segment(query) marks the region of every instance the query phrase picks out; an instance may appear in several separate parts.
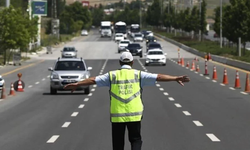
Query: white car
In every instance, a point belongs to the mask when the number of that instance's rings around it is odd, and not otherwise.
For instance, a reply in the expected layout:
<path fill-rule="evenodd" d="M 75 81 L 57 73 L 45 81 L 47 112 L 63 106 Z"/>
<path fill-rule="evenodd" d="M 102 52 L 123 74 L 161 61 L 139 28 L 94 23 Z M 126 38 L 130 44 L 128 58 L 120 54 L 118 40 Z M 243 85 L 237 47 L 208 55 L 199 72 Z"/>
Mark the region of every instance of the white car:
<path fill-rule="evenodd" d="M 136 41 L 141 42 L 143 42 L 143 35 L 141 33 L 138 33 L 134 34 L 134 35 L 133 39 L 134 37 L 134 42 L 138 42 Z"/>
<path fill-rule="evenodd" d="M 0 89 L 1 91 L 5 83 L 5 81 L 0 74 Z"/>
<path fill-rule="evenodd" d="M 117 42 L 123 40 L 124 40 L 124 35 L 121 33 L 116 33 L 115 36 L 115 40 L 114 38 L 115 42 Z"/>
<path fill-rule="evenodd" d="M 165 53 L 160 49 L 152 49 L 148 51 L 145 55 L 146 57 L 145 66 L 147 66 L 151 64 L 157 64 L 165 66 L 166 64 L 166 57 L 167 53 Z"/>
<path fill-rule="evenodd" d="M 88 35 L 88 31 L 86 30 L 82 30 L 81 32 L 81 36 L 87 36 Z"/>
<path fill-rule="evenodd" d="M 118 46 L 118 53 L 120 53 L 122 51 L 126 51 L 126 47 L 131 43 L 130 40 L 124 39 L 126 40 L 123 40 L 119 41 Z"/>

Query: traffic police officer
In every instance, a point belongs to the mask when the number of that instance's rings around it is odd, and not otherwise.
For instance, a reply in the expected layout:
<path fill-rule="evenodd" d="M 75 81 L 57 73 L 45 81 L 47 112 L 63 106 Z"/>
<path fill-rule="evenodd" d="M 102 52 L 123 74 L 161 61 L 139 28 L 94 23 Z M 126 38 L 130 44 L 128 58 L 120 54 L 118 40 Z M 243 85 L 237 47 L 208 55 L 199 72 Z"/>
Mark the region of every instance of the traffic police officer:
<path fill-rule="evenodd" d="M 176 81 L 183 86 L 183 82 L 188 82 L 191 80 L 186 76 L 173 76 L 162 74 L 155 74 L 137 70 L 131 68 L 133 64 L 133 55 L 129 52 L 123 52 L 120 57 L 120 61 L 121 69 L 108 72 L 108 73 L 94 77 L 89 78 L 79 82 L 66 85 L 64 88 L 73 90 L 72 92 L 79 86 L 90 85 L 97 84 L 98 87 L 105 86 L 110 86 L 110 95 L 111 99 L 110 112 L 112 127 L 112 136 L 113 150 L 124 150 L 124 142 L 125 130 L 127 127 L 129 134 L 129 140 L 131 144 L 131 150 L 141 150 L 142 145 L 141 134 L 141 121 L 143 113 L 143 106 L 141 98 L 142 91 L 142 87 L 148 85 L 154 85 L 156 81 Z"/>

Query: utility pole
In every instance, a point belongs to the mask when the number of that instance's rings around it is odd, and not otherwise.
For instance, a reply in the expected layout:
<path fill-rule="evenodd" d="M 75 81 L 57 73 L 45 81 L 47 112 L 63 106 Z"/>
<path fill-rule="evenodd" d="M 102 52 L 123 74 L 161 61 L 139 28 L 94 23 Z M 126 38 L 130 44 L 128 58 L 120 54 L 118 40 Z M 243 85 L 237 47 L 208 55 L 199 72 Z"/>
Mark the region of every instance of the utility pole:
<path fill-rule="evenodd" d="M 10 0 L 6 0 L 6 7 L 9 7 L 10 5 Z"/>
<path fill-rule="evenodd" d="M 220 0 L 220 48 L 222 48 L 222 0 Z"/>
<path fill-rule="evenodd" d="M 202 0 L 200 0 L 200 23 L 199 36 L 199 41 L 201 41 L 201 27 L 202 29 L 201 22 L 202 22 L 201 17 L 201 9 L 202 7 L 201 6 Z"/>
<path fill-rule="evenodd" d="M 141 9 L 141 5 L 142 1 L 140 0 L 140 27 L 142 30 L 142 17 L 141 14 L 142 16 Z"/>

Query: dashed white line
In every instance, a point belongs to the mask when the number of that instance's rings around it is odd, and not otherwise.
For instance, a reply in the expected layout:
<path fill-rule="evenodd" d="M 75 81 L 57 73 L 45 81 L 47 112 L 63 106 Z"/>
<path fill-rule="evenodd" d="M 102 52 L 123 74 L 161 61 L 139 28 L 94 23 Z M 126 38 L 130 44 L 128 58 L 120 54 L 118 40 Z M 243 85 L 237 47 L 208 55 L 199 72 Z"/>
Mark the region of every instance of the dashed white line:
<path fill-rule="evenodd" d="M 169 98 L 170 101 L 174 101 L 174 98 L 170 97 Z"/>
<path fill-rule="evenodd" d="M 47 78 L 50 78 L 50 75 L 48 75 Z"/>
<path fill-rule="evenodd" d="M 179 108 L 182 107 L 180 104 L 176 103 L 175 102 L 175 106 Z"/>
<path fill-rule="evenodd" d="M 193 123 L 197 126 L 203 126 L 203 124 L 201 122 L 197 121 L 193 121 Z"/>
<path fill-rule="evenodd" d="M 191 114 L 187 111 L 183 111 L 183 113 L 187 116 L 191 116 Z"/>
<path fill-rule="evenodd" d="M 214 142 L 219 142 L 220 140 L 213 134 L 210 133 L 206 134 L 210 139 L 211 140 Z"/>
<path fill-rule="evenodd" d="M 205 76 L 202 74 L 200 74 L 200 76 Z"/>
<path fill-rule="evenodd" d="M 84 101 L 88 101 L 89 99 L 90 98 L 85 98 Z"/>
<path fill-rule="evenodd" d="M 245 92 L 241 92 L 241 94 L 247 95 L 249 94 Z"/>
<path fill-rule="evenodd" d="M 39 84 L 41 82 L 37 82 L 34 84 Z"/>
<path fill-rule="evenodd" d="M 92 96 L 92 93 L 89 93 L 88 96 Z"/>
<path fill-rule="evenodd" d="M 164 91 L 164 89 L 163 88 L 159 88 L 160 91 Z"/>
<path fill-rule="evenodd" d="M 78 114 L 78 112 L 74 112 L 70 115 L 73 117 L 76 117 Z"/>
<path fill-rule="evenodd" d="M 54 143 L 59 137 L 59 135 L 54 135 L 46 142 L 49 143 Z"/>
<path fill-rule="evenodd" d="M 162 93 L 165 95 L 170 95 L 166 92 Z"/>
<path fill-rule="evenodd" d="M 157 87 L 160 87 L 160 84 L 156 84 Z"/>
<path fill-rule="evenodd" d="M 212 82 L 218 82 L 216 80 L 212 80 Z"/>
<path fill-rule="evenodd" d="M 65 122 L 62 126 L 62 128 L 66 128 L 72 123 L 70 122 Z"/>
<path fill-rule="evenodd" d="M 91 89 L 91 91 L 95 91 L 95 89 Z"/>
<path fill-rule="evenodd" d="M 219 85 L 224 86 L 226 85 L 221 83 L 221 84 Z"/>
<path fill-rule="evenodd" d="M 44 78 L 41 80 L 44 81 L 46 79 Z"/>
<path fill-rule="evenodd" d="M 149 70 L 145 69 L 145 73 L 146 72 Z"/>
<path fill-rule="evenodd" d="M 31 88 L 32 86 L 33 85 L 29 85 L 28 88 Z"/>
<path fill-rule="evenodd" d="M 210 79 L 210 77 L 205 77 L 206 79 Z"/>
<path fill-rule="evenodd" d="M 78 108 L 82 108 L 86 105 L 82 104 L 81 105 L 80 104 Z"/>
<path fill-rule="evenodd" d="M 228 87 L 230 88 L 229 89 L 234 90 L 236 89 L 232 87 Z"/>

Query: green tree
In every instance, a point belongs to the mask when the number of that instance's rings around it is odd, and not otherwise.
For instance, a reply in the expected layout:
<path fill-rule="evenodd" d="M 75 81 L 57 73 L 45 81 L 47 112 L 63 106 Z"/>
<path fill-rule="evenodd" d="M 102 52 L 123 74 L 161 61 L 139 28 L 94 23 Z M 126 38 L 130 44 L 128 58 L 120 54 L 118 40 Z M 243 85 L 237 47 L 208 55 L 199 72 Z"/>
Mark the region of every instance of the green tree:
<path fill-rule="evenodd" d="M 153 26 L 159 26 L 161 22 L 161 9 L 160 5 L 159 0 L 154 0 L 152 5 L 148 8 L 147 15 L 147 23 Z"/>
<path fill-rule="evenodd" d="M 200 22 L 200 26 L 201 34 L 202 38 L 200 39 L 203 39 L 203 34 L 207 32 L 206 28 L 207 24 L 206 19 L 206 14 L 207 8 L 206 7 L 207 5 L 206 0 L 203 0 L 201 4 L 201 11 Z"/>

